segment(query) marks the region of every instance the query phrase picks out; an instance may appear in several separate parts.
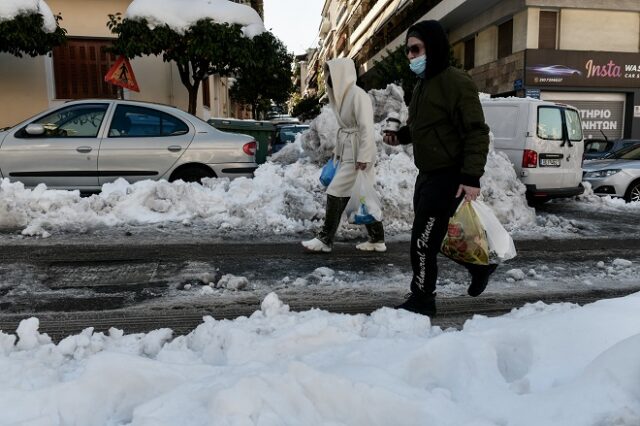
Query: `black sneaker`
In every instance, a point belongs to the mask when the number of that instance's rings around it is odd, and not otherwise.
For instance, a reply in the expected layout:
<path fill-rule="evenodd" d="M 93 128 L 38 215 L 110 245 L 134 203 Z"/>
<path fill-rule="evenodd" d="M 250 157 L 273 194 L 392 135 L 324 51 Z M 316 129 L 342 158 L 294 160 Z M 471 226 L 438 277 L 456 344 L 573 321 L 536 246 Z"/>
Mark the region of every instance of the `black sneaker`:
<path fill-rule="evenodd" d="M 437 311 L 436 308 L 435 296 L 416 295 L 415 293 L 409 293 L 407 300 L 403 303 L 395 307 L 395 309 L 403 309 L 412 312 L 427 316 L 431 318 L 435 316 Z"/>
<path fill-rule="evenodd" d="M 471 284 L 468 288 L 468 294 L 473 297 L 476 297 L 483 293 L 487 286 L 489 279 L 490 275 L 495 271 L 498 265 L 496 264 L 489 264 L 491 265 L 484 266 L 480 268 L 472 274 L 472 279 Z"/>

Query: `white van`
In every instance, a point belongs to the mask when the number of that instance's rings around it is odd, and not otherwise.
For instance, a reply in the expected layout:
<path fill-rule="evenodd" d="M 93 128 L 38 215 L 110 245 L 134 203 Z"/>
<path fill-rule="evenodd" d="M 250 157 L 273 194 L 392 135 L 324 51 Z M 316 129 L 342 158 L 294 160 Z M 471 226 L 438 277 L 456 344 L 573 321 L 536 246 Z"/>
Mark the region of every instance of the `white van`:
<path fill-rule="evenodd" d="M 584 190 L 581 184 L 582 178 L 582 165 L 584 146 L 580 116 L 578 110 L 572 106 L 529 98 L 494 98 L 481 100 L 486 121 L 494 135 L 495 149 L 505 153 L 513 163 L 516 173 L 527 188 L 527 197 L 532 204 L 544 202 L 552 198 L 569 197 L 581 194 Z"/>

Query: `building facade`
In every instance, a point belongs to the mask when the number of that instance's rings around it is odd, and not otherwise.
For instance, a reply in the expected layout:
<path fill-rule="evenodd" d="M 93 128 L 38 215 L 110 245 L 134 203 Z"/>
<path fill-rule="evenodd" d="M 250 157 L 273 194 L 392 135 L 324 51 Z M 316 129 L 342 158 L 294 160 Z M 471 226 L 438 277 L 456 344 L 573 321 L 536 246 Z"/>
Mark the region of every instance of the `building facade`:
<path fill-rule="evenodd" d="M 132 0 L 46 0 L 54 13 L 62 16 L 61 26 L 68 31 L 68 43 L 53 50 L 51 54 L 31 58 L 27 56 L 20 58 L 7 54 L 0 54 L 0 112 L 0 128 L 13 125 L 41 111 L 72 99 L 117 97 L 116 87 L 104 82 L 104 75 L 116 60 L 115 56 L 103 52 L 102 48 L 110 46 L 114 36 L 106 26 L 109 14 L 124 13 Z M 125 99 L 149 101 L 172 105 L 185 110 L 188 106 L 188 92 L 181 82 L 175 64 L 164 62 L 161 57 L 149 57 L 131 59 L 131 64 L 141 92 L 124 91 Z M 229 98 L 229 86 L 234 80 L 211 75 L 201 86 L 196 114 L 203 119 L 214 117 L 228 117 L 237 114 L 246 115 L 243 106 L 233 104 Z M 236 1 L 255 6 L 262 17 L 262 1 Z"/>
<path fill-rule="evenodd" d="M 323 12 L 323 23 L 320 29 L 320 46 L 316 69 L 328 58 L 344 56 L 353 58 L 364 81 L 376 64 L 392 50 L 403 44 L 407 27 L 425 18 L 439 20 L 448 32 L 456 60 L 469 72 L 481 91 L 496 96 L 529 96 L 571 104 L 579 108 L 582 116 L 585 137 L 627 137 L 640 138 L 640 0 L 469 0 L 326 0 Z"/>

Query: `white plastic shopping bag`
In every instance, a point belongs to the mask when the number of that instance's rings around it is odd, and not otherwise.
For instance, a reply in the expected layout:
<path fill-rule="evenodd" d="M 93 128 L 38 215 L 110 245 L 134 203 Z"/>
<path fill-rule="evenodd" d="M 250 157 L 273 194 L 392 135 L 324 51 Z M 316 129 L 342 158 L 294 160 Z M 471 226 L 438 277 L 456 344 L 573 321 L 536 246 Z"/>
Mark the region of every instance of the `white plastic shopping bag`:
<path fill-rule="evenodd" d="M 486 233 L 489 246 L 491 263 L 497 263 L 514 258 L 517 254 L 513 240 L 511 236 L 502 225 L 493 212 L 491 208 L 481 201 L 476 200 L 471 203 Z"/>
<path fill-rule="evenodd" d="M 350 199 L 345 209 L 345 214 L 349 222 L 353 224 L 368 224 L 382 220 L 382 213 L 380 201 L 372 185 L 363 172 L 358 171 L 356 178 L 351 194 Z"/>

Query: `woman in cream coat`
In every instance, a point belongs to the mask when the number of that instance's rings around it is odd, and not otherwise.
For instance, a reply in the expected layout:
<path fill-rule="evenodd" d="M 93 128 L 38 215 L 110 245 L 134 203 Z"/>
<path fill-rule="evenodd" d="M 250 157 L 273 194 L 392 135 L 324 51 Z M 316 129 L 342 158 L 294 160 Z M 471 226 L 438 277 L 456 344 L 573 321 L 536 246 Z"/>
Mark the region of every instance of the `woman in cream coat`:
<path fill-rule="evenodd" d="M 307 250 L 317 252 L 331 252 L 335 234 L 339 226 L 342 214 L 347 204 L 358 172 L 363 173 L 373 186 L 375 179 L 375 163 L 377 151 L 374 141 L 374 128 L 372 103 L 368 94 L 356 85 L 357 77 L 354 62 L 347 58 L 339 58 L 328 61 L 325 66 L 325 77 L 327 85 L 327 92 L 331 107 L 335 113 L 339 127 L 334 154 L 340 161 L 336 174 L 327 189 L 326 215 L 323 227 L 316 238 L 301 243 Z M 366 225 L 369 236 L 368 241 L 357 245 L 358 250 L 385 252 L 386 248 L 384 241 L 384 230 L 381 221 Z"/>

